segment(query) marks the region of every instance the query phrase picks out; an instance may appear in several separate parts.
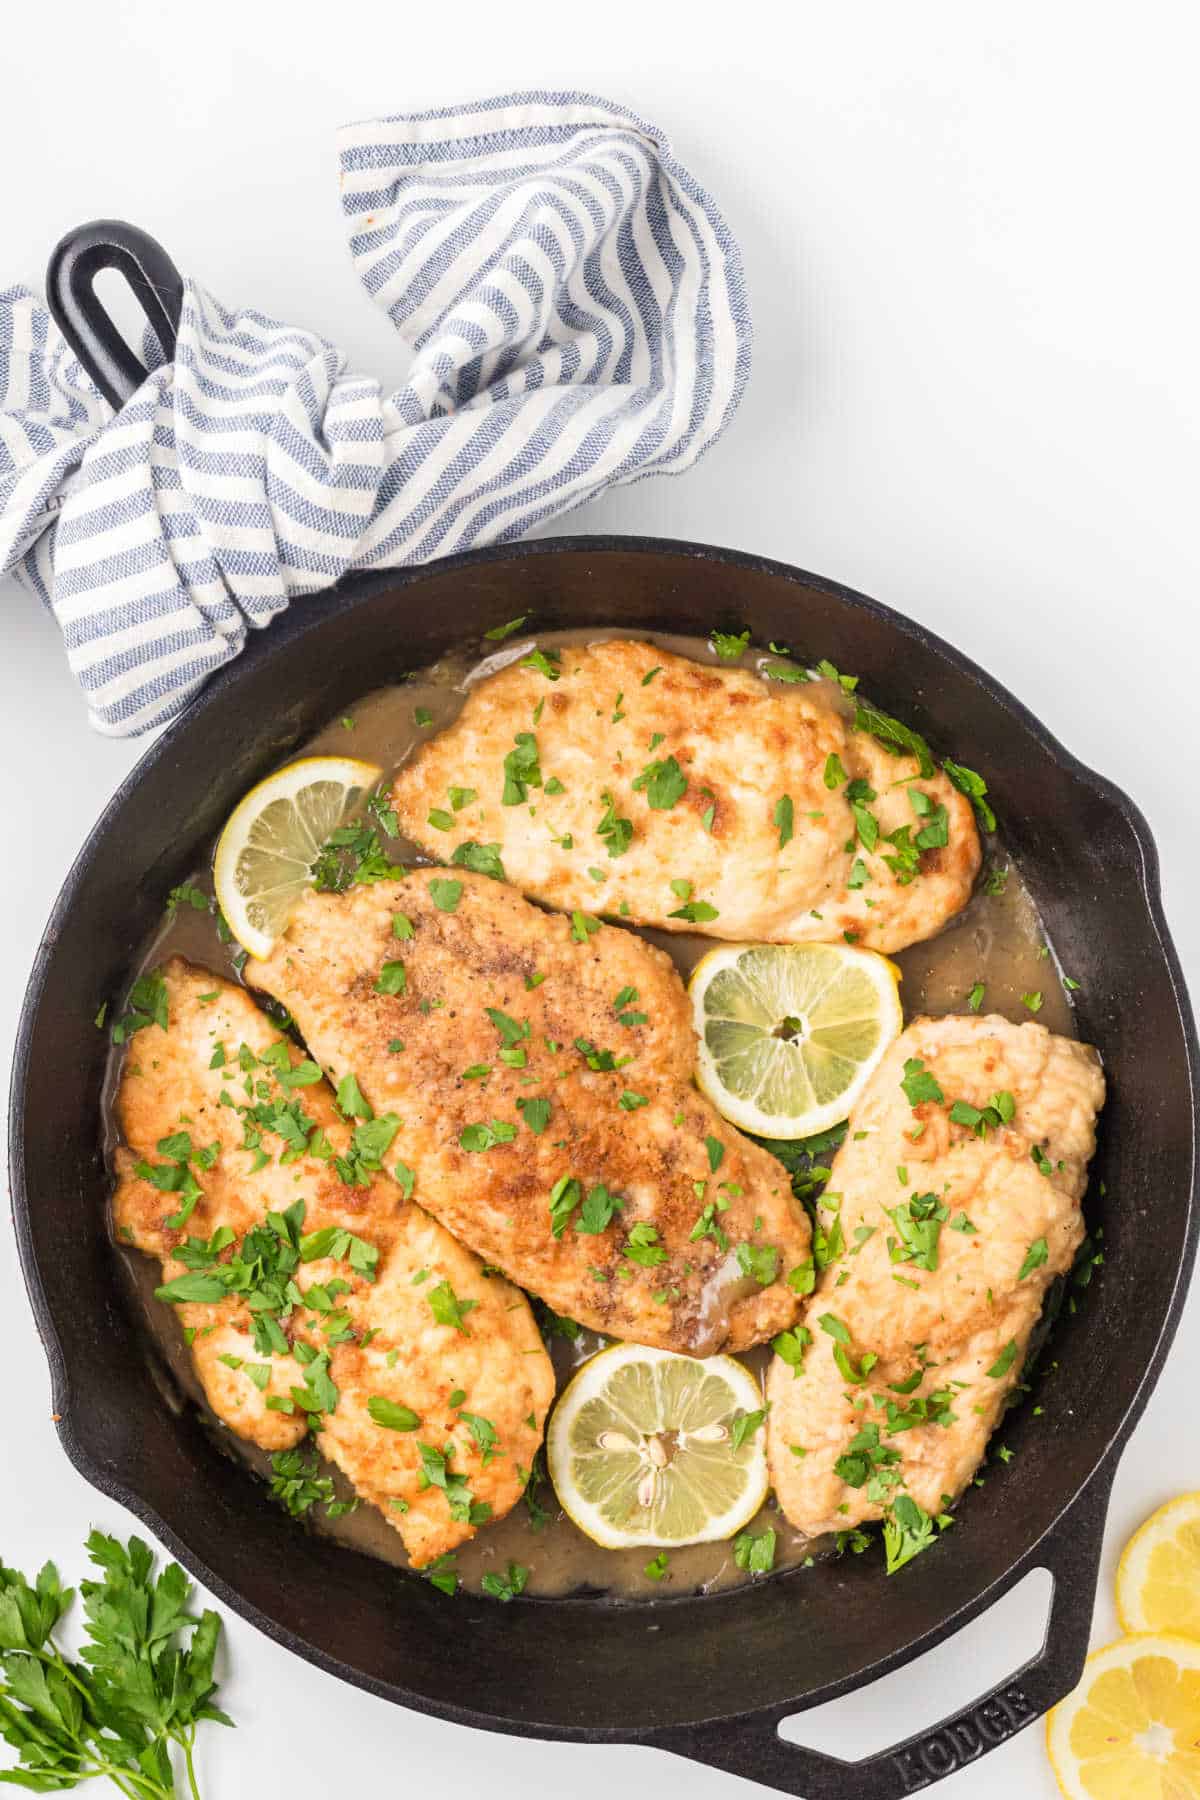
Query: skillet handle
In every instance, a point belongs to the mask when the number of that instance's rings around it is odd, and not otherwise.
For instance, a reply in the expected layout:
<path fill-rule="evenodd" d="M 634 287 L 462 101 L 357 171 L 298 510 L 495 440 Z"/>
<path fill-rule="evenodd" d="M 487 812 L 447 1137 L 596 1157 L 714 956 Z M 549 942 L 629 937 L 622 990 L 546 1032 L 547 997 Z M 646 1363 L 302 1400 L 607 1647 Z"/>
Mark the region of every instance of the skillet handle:
<path fill-rule="evenodd" d="M 162 247 L 142 229 L 119 221 L 100 220 L 75 229 L 62 238 L 51 255 L 46 277 L 47 301 L 54 320 L 95 386 L 116 410 L 124 405 L 145 379 L 148 372 L 124 340 L 93 290 L 97 272 L 114 267 L 124 275 L 158 340 L 167 362 L 173 359 L 183 300 L 183 279 Z"/>
<path fill-rule="evenodd" d="M 655 1734 L 655 1745 L 804 1800 L 902 1800 L 973 1762 L 1041 1717 L 1077 1686 L 1088 1647 L 1112 1472 L 1108 1471 L 1088 1485 L 1028 1565 L 1048 1567 L 1054 1589 L 1046 1633 L 1040 1652 L 1014 1675 L 934 1727 L 860 1761 L 847 1761 L 780 1738 L 777 1727 L 786 1710 L 774 1719 L 727 1720 Z"/>

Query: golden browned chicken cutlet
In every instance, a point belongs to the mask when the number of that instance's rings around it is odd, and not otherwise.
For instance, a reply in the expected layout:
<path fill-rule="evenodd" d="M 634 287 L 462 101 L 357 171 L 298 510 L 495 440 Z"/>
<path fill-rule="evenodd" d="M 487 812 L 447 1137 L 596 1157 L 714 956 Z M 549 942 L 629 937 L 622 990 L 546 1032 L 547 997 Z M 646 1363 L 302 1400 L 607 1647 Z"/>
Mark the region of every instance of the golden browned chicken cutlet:
<path fill-rule="evenodd" d="M 354 1104 L 357 1123 L 342 1117 L 316 1065 L 286 1040 L 242 989 L 175 959 L 160 972 L 169 1023 L 150 1025 L 131 1038 L 116 1106 L 124 1144 L 117 1152 L 113 1221 L 119 1238 L 162 1260 L 166 1298 L 175 1302 L 207 1398 L 217 1416 L 240 1436 L 271 1452 L 297 1445 L 312 1426 L 321 1450 L 398 1531 L 415 1566 L 422 1566 L 474 1535 L 477 1524 L 510 1511 L 523 1491 L 554 1391 L 553 1372 L 526 1300 L 410 1200 L 390 1174 L 393 1127 Z"/>
<path fill-rule="evenodd" d="M 268 961 L 248 964 L 246 978 L 289 1007 L 309 1048 L 337 1083 L 354 1079 L 376 1114 L 399 1119 L 389 1156 L 411 1170 L 418 1201 L 460 1239 L 563 1315 L 613 1336 L 698 1354 L 747 1348 L 791 1324 L 799 1303 L 787 1277 L 810 1256 L 810 1229 L 779 1162 L 724 1123 L 689 1084 L 695 1051 L 686 997 L 668 957 L 632 935 L 594 920 L 546 914 L 498 881 L 464 871 L 415 870 L 402 880 L 355 888 L 344 896 L 307 892 Z"/>
<path fill-rule="evenodd" d="M 854 729 L 855 707 L 834 680 L 786 682 L 744 670 L 704 666 L 639 642 L 611 641 L 514 662 L 475 684 L 456 722 L 425 745 L 397 775 L 391 798 L 403 830 L 432 855 L 478 867 L 480 854 L 498 857 L 509 882 L 555 907 L 619 915 L 636 923 L 742 941 L 852 941 L 891 952 L 930 936 L 966 904 L 981 861 L 980 843 L 970 803 L 932 763 L 890 753 L 868 730 Z M 765 668 L 799 672 L 775 658 Z"/>
<path fill-rule="evenodd" d="M 828 1260 L 807 1312 L 808 1346 L 803 1331 L 779 1342 L 768 1376 L 768 1459 L 777 1498 L 791 1523 L 813 1535 L 887 1517 L 909 1529 L 909 1543 L 932 1530 L 899 1496 L 931 1516 L 940 1513 L 969 1481 L 1015 1386 L 1050 1283 L 1069 1269 L 1084 1235 L 1080 1206 L 1105 1087 L 1097 1053 L 1031 1022 L 1016 1026 L 999 1017 L 952 1017 L 916 1020 L 889 1050 L 855 1110 L 822 1202 L 820 1243 Z"/>

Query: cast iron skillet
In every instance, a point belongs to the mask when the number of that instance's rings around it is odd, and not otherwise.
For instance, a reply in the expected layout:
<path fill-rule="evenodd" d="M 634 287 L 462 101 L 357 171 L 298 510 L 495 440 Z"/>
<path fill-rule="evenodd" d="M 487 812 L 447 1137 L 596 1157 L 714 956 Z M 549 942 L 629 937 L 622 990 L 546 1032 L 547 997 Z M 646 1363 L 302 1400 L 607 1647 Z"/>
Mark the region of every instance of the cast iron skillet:
<path fill-rule="evenodd" d="M 1146 1401 L 1174 1331 L 1196 1245 L 1194 1025 L 1160 903 L 1154 845 L 1143 818 L 1121 791 L 1077 762 L 1009 693 L 940 639 L 870 599 L 791 567 L 700 545 L 638 539 L 572 537 L 493 549 L 354 581 L 296 605 L 210 682 L 188 713 L 154 744 L 93 830 L 61 892 L 38 953 L 20 1025 L 11 1108 L 13 1191 L 21 1261 L 51 1368 L 65 1451 L 93 1485 L 130 1508 L 225 1603 L 310 1661 L 383 1697 L 459 1722 L 533 1737 L 652 1744 L 813 1800 L 885 1800 L 923 1787 L 1026 1726 L 1074 1686 L 1086 1650 L 1107 1497 L 1121 1448 Z M 987 774 L 1009 851 L 1032 888 L 1055 946 L 1077 980 L 1080 1035 L 1102 1046 L 1111 1087 L 1087 1211 L 1104 1233 L 1105 1268 L 1059 1326 L 1039 1418 L 1026 1406 L 1005 1424 L 1012 1464 L 992 1467 L 937 1547 L 888 1580 L 875 1551 L 711 1597 L 619 1604 L 585 1598 L 500 1606 L 465 1592 L 451 1602 L 422 1581 L 302 1531 L 223 1455 L 194 1412 L 168 1394 L 133 1321 L 119 1305 L 105 1218 L 107 1181 L 97 1143 L 105 1036 L 91 1024 L 100 997 L 120 993 L 137 947 L 238 796 L 363 691 L 523 611 L 545 628 L 586 624 L 705 633 L 715 625 L 749 625 L 754 642 L 784 641 L 859 673 L 866 693 Z M 1037 1565 L 1052 1571 L 1054 1592 L 1046 1640 L 1038 1656 L 973 1706 L 877 1756 L 853 1764 L 792 1745 L 777 1734 L 781 1719 L 875 1678 L 944 1639 Z M 93 227 L 52 265 L 52 291 L 62 327 L 118 400 L 137 377 L 100 332 L 87 270 L 115 261 L 143 269 L 169 356 L 180 284 L 160 250 L 126 228 Z"/>

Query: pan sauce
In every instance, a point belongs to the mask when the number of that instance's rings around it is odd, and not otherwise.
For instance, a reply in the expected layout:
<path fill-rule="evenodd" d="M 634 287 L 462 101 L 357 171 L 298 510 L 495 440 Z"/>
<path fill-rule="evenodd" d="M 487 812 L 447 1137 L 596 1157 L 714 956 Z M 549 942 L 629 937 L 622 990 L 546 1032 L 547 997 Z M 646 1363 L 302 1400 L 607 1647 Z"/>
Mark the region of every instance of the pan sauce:
<path fill-rule="evenodd" d="M 964 1010 L 973 985 L 985 983 L 984 1008 L 1018 1021 L 1030 1017 L 1021 996 L 1036 991 L 1044 996 L 1038 1019 L 1053 1031 L 1075 1037 L 1072 1007 L 1033 903 L 1015 870 L 1010 869 L 1004 893 L 977 892 L 967 908 L 935 938 L 896 955 L 906 1018 Z M 700 1545 L 670 1552 L 667 1578 L 656 1583 L 643 1573 L 653 1550 L 607 1551 L 593 1544 L 558 1511 L 548 1481 L 534 1495 L 548 1515 L 539 1530 L 525 1505 L 485 1528 L 457 1553 L 456 1566 L 466 1588 L 478 1592 L 481 1575 L 514 1561 L 530 1568 L 527 1593 L 545 1595 L 587 1592 L 625 1599 L 713 1590 L 752 1580 L 734 1562 L 731 1544 Z M 331 722 L 295 754 L 347 754 L 377 763 L 389 774 L 457 716 L 469 685 L 527 650 L 529 641 L 519 635 L 482 660 L 470 647 L 398 684 L 377 689 Z M 269 1477 L 269 1457 L 222 1427 L 207 1410 L 173 1311 L 153 1299 L 158 1264 L 117 1245 L 122 1278 L 146 1331 L 165 1399 L 177 1408 L 186 1396 L 201 1407 L 221 1447 Z M 213 917 L 183 903 L 154 935 L 130 978 L 176 954 L 235 980 L 234 946 L 222 943 Z M 373 1508 L 364 1506 L 332 1522 L 309 1515 L 318 1529 L 393 1564 L 407 1563 L 399 1537 Z M 749 1529 L 777 1531 L 775 1570 L 798 1566 L 818 1547 L 794 1530 L 769 1499 Z M 575 1367 L 607 1341 L 583 1330 L 574 1341 L 555 1335 L 549 1345 L 561 1388 Z M 641 934 L 668 952 L 684 977 L 714 939 L 644 929 Z M 704 639 L 650 632 L 639 634 L 663 649 L 710 665 L 720 661 Z M 121 1052 L 111 1052 L 105 1088 L 106 1151 L 118 1141 L 113 1106 Z M 542 647 L 585 644 L 625 633 L 578 630 L 538 634 Z M 428 862 L 413 846 L 403 839 L 388 846 L 397 862 Z M 770 1352 L 764 1346 L 740 1359 L 757 1372 L 764 1372 Z M 188 882 L 211 894 L 209 858 Z M 341 1498 L 352 1493 L 340 1473 L 325 1465 Z M 1007 860 L 992 840 L 988 868 L 1006 868 Z M 955 745 L 954 749 L 969 764 L 971 745 Z"/>

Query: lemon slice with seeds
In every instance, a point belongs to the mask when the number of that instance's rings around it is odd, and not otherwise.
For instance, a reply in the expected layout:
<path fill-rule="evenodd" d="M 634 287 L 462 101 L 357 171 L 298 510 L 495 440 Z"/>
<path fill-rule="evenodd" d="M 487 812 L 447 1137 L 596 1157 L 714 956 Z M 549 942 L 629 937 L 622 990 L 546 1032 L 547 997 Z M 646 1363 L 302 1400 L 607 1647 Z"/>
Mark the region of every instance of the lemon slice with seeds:
<path fill-rule="evenodd" d="M 559 1500 L 569 1517 L 589 1538 L 605 1547 L 674 1546 L 729 1538 L 750 1520 L 766 1498 L 768 1482 L 762 1421 L 749 1430 L 737 1422 L 761 1411 L 763 1403 L 758 1382 L 743 1365 L 724 1355 L 702 1360 L 634 1344 L 621 1344 L 603 1351 L 584 1364 L 561 1395 L 551 1416 L 547 1438 L 548 1469 Z"/>
<path fill-rule="evenodd" d="M 820 1132 L 845 1119 L 890 1043 L 900 1034 L 903 1026 L 896 965 L 878 954 L 841 945 L 724 945 L 708 953 L 698 964 L 689 983 L 698 1048 L 696 1080 L 703 1093 L 725 1117 L 744 1131 L 780 1139 L 796 1139 Z"/>
<path fill-rule="evenodd" d="M 1134 1535 L 1121 1555 L 1116 1582 L 1117 1609 L 1123 1628 L 1128 1632 L 1166 1631 L 1200 1639 L 1200 1492 L 1182 1495 L 1157 1510 Z"/>
<path fill-rule="evenodd" d="M 383 773 L 379 766 L 355 759 L 319 756 L 298 760 L 269 776 L 244 797 L 226 823 L 214 854 L 214 885 L 219 906 L 236 940 L 256 958 L 267 957 L 304 889 L 311 884 L 312 865 L 333 832 L 351 820 Z"/>
<path fill-rule="evenodd" d="M 1088 1658 L 1079 1687 L 1047 1716 L 1047 1747 L 1059 1788 L 1068 1800 L 1200 1800 L 1200 1642 L 1179 1635 L 1135 1634 L 1099 1650 Z"/>

